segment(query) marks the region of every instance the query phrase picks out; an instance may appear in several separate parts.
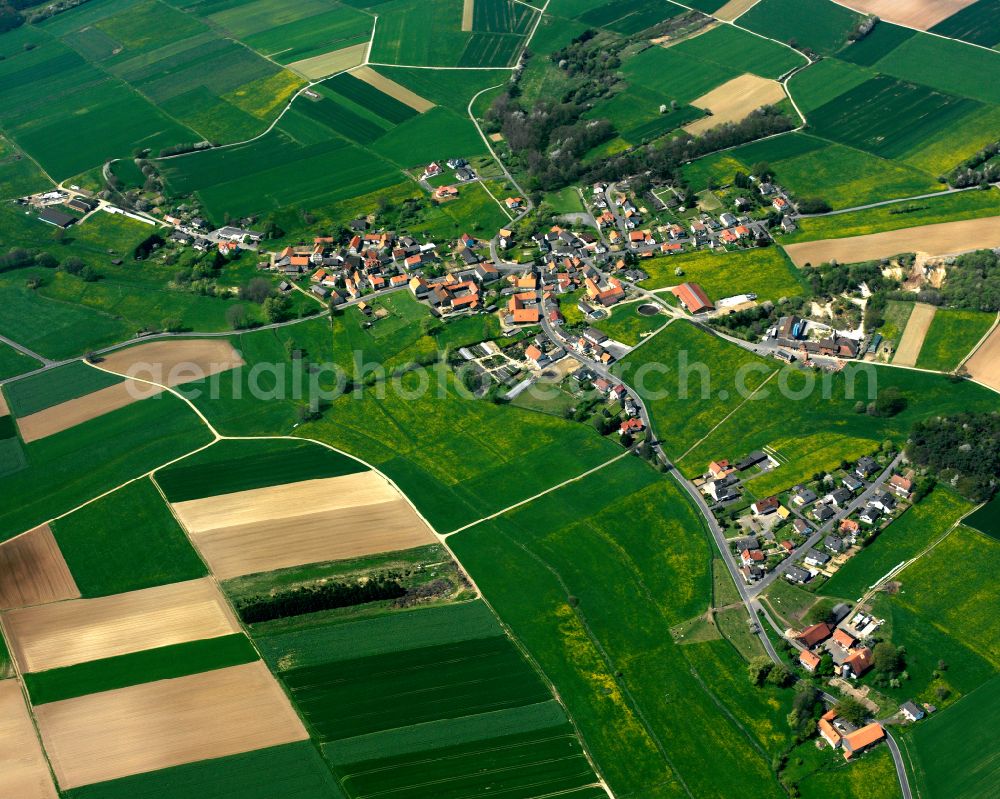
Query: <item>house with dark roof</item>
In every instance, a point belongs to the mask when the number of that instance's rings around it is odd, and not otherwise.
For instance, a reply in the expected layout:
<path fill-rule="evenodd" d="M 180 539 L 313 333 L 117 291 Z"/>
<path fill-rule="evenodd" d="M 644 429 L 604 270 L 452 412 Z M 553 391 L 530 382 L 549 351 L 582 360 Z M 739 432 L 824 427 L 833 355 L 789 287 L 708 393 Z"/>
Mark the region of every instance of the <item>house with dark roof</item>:
<path fill-rule="evenodd" d="M 859 459 L 855 465 L 855 474 L 861 479 L 868 479 L 871 475 L 876 474 L 879 470 L 879 465 L 871 456 L 864 456 Z"/>
<path fill-rule="evenodd" d="M 40 212 L 38 219 L 44 222 L 63 229 L 66 229 L 77 221 L 76 217 L 70 215 L 51 207 L 47 207 Z"/>
<path fill-rule="evenodd" d="M 784 575 L 788 581 L 797 584 L 804 584 L 812 577 L 809 571 L 798 566 L 792 566 L 787 569 Z"/>

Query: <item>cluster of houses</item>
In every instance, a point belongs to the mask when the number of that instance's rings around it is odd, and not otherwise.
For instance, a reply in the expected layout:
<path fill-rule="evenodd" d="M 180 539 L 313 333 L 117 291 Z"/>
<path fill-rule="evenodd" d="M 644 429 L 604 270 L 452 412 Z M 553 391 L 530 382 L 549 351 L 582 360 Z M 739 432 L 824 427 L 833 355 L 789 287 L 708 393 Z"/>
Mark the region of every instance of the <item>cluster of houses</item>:
<path fill-rule="evenodd" d="M 789 636 L 799 649 L 799 665 L 809 673 L 814 673 L 821 663 L 823 655 L 828 654 L 832 660 L 836 675 L 846 679 L 857 680 L 871 669 L 874 662 L 872 649 L 863 642 L 881 625 L 872 619 L 864 628 L 863 634 L 853 627 L 841 626 L 840 622 L 849 615 L 846 606 L 838 605 L 834 611 L 834 617 L 841 615 L 841 619 L 832 626 L 825 622 L 812 625 L 799 632 Z"/>
<path fill-rule="evenodd" d="M 835 710 L 828 710 L 821 718 L 818 723 L 818 729 L 821 736 L 831 748 L 841 750 L 846 761 L 873 747 L 885 738 L 885 730 L 879 722 L 873 722 L 859 728 L 845 719 L 838 717 Z"/>
<path fill-rule="evenodd" d="M 618 435 L 634 438 L 645 431 L 645 425 L 641 418 L 641 410 L 635 398 L 631 395 L 623 384 L 599 377 L 595 379 L 595 375 L 587 367 L 583 367 L 572 375 L 579 383 L 590 381 L 598 392 L 605 396 L 609 405 L 616 405 L 620 407 L 626 418 L 619 423 Z"/>
<path fill-rule="evenodd" d="M 795 315 L 780 317 L 777 325 L 765 333 L 764 342 L 772 342 L 779 348 L 777 356 L 788 363 L 795 360 L 796 355 L 806 363 L 814 356 L 833 357 L 843 359 L 854 359 L 864 355 L 868 349 L 861 340 L 839 334 L 837 331 L 824 327 L 825 335 L 819 338 L 810 338 L 808 332 L 816 325 Z"/>

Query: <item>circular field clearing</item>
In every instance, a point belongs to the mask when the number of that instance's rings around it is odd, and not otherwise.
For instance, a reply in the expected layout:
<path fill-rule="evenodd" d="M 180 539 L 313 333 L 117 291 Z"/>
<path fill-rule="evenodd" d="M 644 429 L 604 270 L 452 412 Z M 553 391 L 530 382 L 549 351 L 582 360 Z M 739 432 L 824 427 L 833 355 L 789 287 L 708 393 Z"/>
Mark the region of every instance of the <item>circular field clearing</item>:
<path fill-rule="evenodd" d="M 637 311 L 640 315 L 647 316 L 654 316 L 660 312 L 659 306 L 649 303 L 640 305 L 637 309 Z"/>

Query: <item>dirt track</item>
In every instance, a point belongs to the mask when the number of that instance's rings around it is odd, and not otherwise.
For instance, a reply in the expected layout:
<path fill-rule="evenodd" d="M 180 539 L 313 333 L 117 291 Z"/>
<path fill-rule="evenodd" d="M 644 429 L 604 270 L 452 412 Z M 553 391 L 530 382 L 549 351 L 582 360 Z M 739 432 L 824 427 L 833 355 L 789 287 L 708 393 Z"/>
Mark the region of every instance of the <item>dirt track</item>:
<path fill-rule="evenodd" d="M 57 794 L 31 719 L 27 710 L 19 681 L 11 679 L 0 682 L 0 796 L 16 799 L 58 799 Z"/>
<path fill-rule="evenodd" d="M 23 439 L 26 443 L 44 438 L 124 407 L 141 399 L 145 399 L 160 393 L 161 389 L 137 381 L 127 380 L 72 400 L 64 402 L 18 419 L 17 424 Z"/>
<path fill-rule="evenodd" d="M 257 662 L 175 679 L 154 682 L 42 705 L 35 709 L 40 731 L 61 788 L 66 789 L 173 766 L 307 739 L 307 733 L 289 701 L 263 663 Z"/>
<path fill-rule="evenodd" d="M 94 599 L 78 599 L 3 612 L 2 619 L 13 654 L 23 672 L 35 672 L 173 644 L 225 635 L 239 631 L 238 623 L 214 584 L 206 578 Z"/>
<path fill-rule="evenodd" d="M 353 76 L 363 81 L 405 104 L 418 112 L 422 113 L 435 107 L 435 104 L 424 98 L 414 92 L 384 76 L 367 66 L 362 66 L 352 72 Z"/>
<path fill-rule="evenodd" d="M 228 342 L 222 339 L 171 339 L 152 342 L 116 351 L 108 355 L 98 364 L 100 368 L 126 376 L 169 386 L 179 385 L 243 365 L 244 361 Z"/>
<path fill-rule="evenodd" d="M 0 545 L 0 609 L 19 607 L 80 597 L 79 591 L 48 525 L 44 525 L 16 538 Z"/>
<path fill-rule="evenodd" d="M 319 480 L 312 480 L 179 503 L 172 506 L 216 576 L 223 579 L 286 567 L 404 549 L 434 542 L 433 535 L 409 504 L 384 478 L 372 471 Z"/>
<path fill-rule="evenodd" d="M 847 6 L 863 13 L 874 14 L 884 20 L 924 30 L 928 29 L 950 16 L 968 6 L 973 4 L 977 0 L 837 0 L 841 4 Z"/>
<path fill-rule="evenodd" d="M 944 255 L 1000 246 L 1000 217 L 988 217 L 979 219 L 934 224 L 892 231 L 838 239 L 828 239 L 785 245 L 784 249 L 797 266 L 814 265 L 835 260 L 841 263 L 854 263 L 888 257 L 906 252 L 922 252 L 931 255 Z"/>
<path fill-rule="evenodd" d="M 928 330 L 936 313 L 936 307 L 923 303 L 915 303 L 893 359 L 893 363 L 906 366 L 915 366 Z"/>
<path fill-rule="evenodd" d="M 966 361 L 965 366 L 971 376 L 978 381 L 1000 392 L 1000 326 L 994 328 L 991 334 L 978 350 Z"/>
<path fill-rule="evenodd" d="M 696 135 L 726 122 L 735 122 L 741 120 L 761 106 L 779 102 L 785 98 L 784 88 L 777 82 L 746 73 L 727 82 L 691 102 L 692 106 L 710 110 L 712 115 L 695 121 L 684 126 L 684 130 Z"/>

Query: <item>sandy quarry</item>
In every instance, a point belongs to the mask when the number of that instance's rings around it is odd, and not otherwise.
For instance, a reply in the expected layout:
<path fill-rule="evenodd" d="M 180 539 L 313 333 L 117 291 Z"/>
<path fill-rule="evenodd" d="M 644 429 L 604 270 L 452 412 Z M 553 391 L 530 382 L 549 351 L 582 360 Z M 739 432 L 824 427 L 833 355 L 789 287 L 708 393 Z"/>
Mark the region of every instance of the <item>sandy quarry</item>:
<path fill-rule="evenodd" d="M 986 340 L 965 363 L 966 368 L 972 378 L 1000 392 L 1000 326 L 996 326 Z"/>
<path fill-rule="evenodd" d="M 40 730 L 60 786 L 65 789 L 207 759 L 215 758 L 306 739 L 307 733 L 289 701 L 261 661 L 190 676 L 154 682 L 42 705 L 34 709 Z"/>
<path fill-rule="evenodd" d="M 928 330 L 936 313 L 936 307 L 923 303 L 915 303 L 893 359 L 893 363 L 906 366 L 915 366 Z"/>
<path fill-rule="evenodd" d="M 48 525 L 44 525 L 0 545 L 0 609 L 4 609 L 51 602 L 80 597 L 79 591 Z"/>
<path fill-rule="evenodd" d="M 368 47 L 368 42 L 343 48 L 288 64 L 285 66 L 310 80 L 314 80 L 332 75 L 359 65 L 364 62 Z"/>
<path fill-rule="evenodd" d="M 175 386 L 238 367 L 245 363 L 228 341 L 221 339 L 173 339 L 151 342 L 113 352 L 105 357 L 99 364 L 100 368 L 123 375 L 168 386 Z"/>
<path fill-rule="evenodd" d="M 216 576 L 223 579 L 286 567 L 404 549 L 434 542 L 433 534 L 408 503 L 384 478 L 372 471 L 332 478 L 311 480 L 174 504 L 174 510 Z"/>
<path fill-rule="evenodd" d="M 835 0 L 839 4 L 863 13 L 876 15 L 883 20 L 923 30 L 927 30 L 948 17 L 977 1 L 975 0 Z"/>
<path fill-rule="evenodd" d="M 238 623 L 214 583 L 206 578 L 94 599 L 80 599 L 7 611 L 0 615 L 13 653 L 22 671 L 35 672 L 158 647 L 230 634 L 239 631 Z"/>
<path fill-rule="evenodd" d="M 785 91 L 778 82 L 747 73 L 730 80 L 691 102 L 693 106 L 711 111 L 712 115 L 692 122 L 684 126 L 684 130 L 696 135 L 726 122 L 735 122 L 741 120 L 759 107 L 779 102 L 785 98 Z"/>
<path fill-rule="evenodd" d="M 58 799 L 57 794 L 31 719 L 29 715 L 19 681 L 11 679 L 0 682 L 0 796 L 21 799 Z"/>
<path fill-rule="evenodd" d="M 59 404 L 20 418 L 16 421 L 22 437 L 26 443 L 44 438 L 126 406 L 134 402 L 160 393 L 162 389 L 132 380 L 127 380 L 117 384 Z"/>
<path fill-rule="evenodd" d="M 401 85 L 380 74 L 370 67 L 362 66 L 352 72 L 353 76 L 363 81 L 405 104 L 418 112 L 422 113 L 436 107 L 433 103 Z"/>
<path fill-rule="evenodd" d="M 817 264 L 834 260 L 844 264 L 889 257 L 904 252 L 926 253 L 931 256 L 953 254 L 973 250 L 1000 246 L 1000 217 L 988 217 L 979 219 L 942 223 L 839 239 L 830 239 L 783 245 L 786 251 L 796 265 Z"/>

